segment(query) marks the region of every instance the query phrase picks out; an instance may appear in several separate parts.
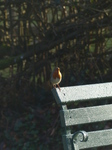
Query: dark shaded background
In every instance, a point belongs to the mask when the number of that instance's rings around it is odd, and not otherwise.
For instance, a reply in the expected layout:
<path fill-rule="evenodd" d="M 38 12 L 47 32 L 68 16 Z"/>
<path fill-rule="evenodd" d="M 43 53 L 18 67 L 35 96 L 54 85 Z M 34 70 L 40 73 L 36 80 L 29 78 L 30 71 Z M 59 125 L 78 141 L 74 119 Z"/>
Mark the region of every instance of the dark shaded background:
<path fill-rule="evenodd" d="M 63 76 L 60 86 L 70 86 L 95 83 L 111 82 L 112 66 L 112 5 L 111 0 L 92 0 L 88 1 L 82 0 L 51 0 L 47 1 L 39 0 L 33 0 L 29 2 L 28 0 L 0 0 L 0 119 L 0 150 L 51 150 L 62 150 L 61 130 L 59 116 L 59 106 L 56 104 L 51 92 L 52 86 L 50 82 L 50 76 L 52 71 L 55 66 L 59 66 Z M 109 123 L 108 126 L 112 126 Z"/>

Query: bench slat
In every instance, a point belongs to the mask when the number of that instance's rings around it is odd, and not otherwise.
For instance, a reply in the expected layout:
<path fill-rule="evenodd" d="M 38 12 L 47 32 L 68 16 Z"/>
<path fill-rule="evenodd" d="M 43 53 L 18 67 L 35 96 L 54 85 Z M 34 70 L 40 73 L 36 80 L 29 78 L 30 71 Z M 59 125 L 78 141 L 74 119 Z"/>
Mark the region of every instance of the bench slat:
<path fill-rule="evenodd" d="M 61 91 L 57 88 L 52 89 L 52 92 L 58 104 L 63 103 L 65 103 L 75 101 L 79 101 L 99 99 L 108 98 L 112 98 L 112 82 L 108 82 L 110 83 L 101 83 L 97 84 L 83 85 L 79 86 L 63 87 L 62 86 Z"/>
<path fill-rule="evenodd" d="M 108 146 L 112 144 L 112 129 L 107 129 L 109 130 L 103 130 L 91 132 L 88 132 L 88 140 L 85 142 L 83 142 L 77 141 L 77 143 L 79 147 L 79 149 L 84 149 L 91 148 L 95 147 Z M 71 140 L 72 136 L 72 134 L 68 134 L 70 135 L 63 135 L 63 139 L 64 145 L 65 143 L 66 145 L 65 140 L 66 142 Z M 67 147 L 69 146 L 65 145 L 66 149 L 67 150 L 68 150 Z M 69 147 L 69 150 L 71 150 L 73 149 Z"/>
<path fill-rule="evenodd" d="M 110 104 L 108 105 L 97 106 L 91 107 L 79 108 L 75 109 L 63 110 L 65 111 L 61 110 L 60 113 L 61 119 L 61 123 L 63 127 L 65 126 L 69 126 L 74 125 L 83 124 L 102 121 L 112 120 L 112 104 Z"/>

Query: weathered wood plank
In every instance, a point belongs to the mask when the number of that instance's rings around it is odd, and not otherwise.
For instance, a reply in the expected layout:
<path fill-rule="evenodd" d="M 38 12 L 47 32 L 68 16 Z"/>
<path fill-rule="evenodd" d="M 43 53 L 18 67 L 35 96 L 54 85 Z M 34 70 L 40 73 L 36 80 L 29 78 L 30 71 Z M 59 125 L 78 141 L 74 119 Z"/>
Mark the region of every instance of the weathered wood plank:
<path fill-rule="evenodd" d="M 91 107 L 81 108 L 66 110 L 63 111 L 62 109 L 60 112 L 61 119 L 61 123 L 64 128 L 64 126 L 68 126 L 82 124 L 97 122 L 103 121 L 112 120 L 112 104 L 108 105 L 97 106 Z"/>
<path fill-rule="evenodd" d="M 77 142 L 79 149 L 84 149 L 96 147 L 107 146 L 112 145 L 112 129 L 107 129 L 109 130 L 103 130 L 91 132 L 88 132 L 88 140 L 86 142 L 82 142 L 78 141 Z M 72 137 L 72 134 L 68 134 L 70 135 L 63 135 L 63 141 L 70 141 Z M 68 147 L 71 148 L 68 150 L 72 150 L 72 148 Z M 65 143 L 64 143 L 65 145 L 67 144 Z"/>
<path fill-rule="evenodd" d="M 105 98 L 107 99 L 108 98 L 112 98 L 112 82 L 107 83 L 93 84 L 87 85 L 75 86 L 67 87 L 63 87 L 62 86 L 61 91 L 57 88 L 52 89 L 52 92 L 58 104 L 63 103 L 65 103 L 75 101 L 79 101 L 92 100 L 96 99 L 97 100 Z"/>

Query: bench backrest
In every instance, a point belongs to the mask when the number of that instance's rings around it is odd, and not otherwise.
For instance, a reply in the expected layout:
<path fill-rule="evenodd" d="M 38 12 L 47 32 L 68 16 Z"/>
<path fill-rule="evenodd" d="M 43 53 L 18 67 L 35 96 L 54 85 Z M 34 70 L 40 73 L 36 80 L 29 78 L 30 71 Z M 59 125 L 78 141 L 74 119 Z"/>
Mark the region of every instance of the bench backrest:
<path fill-rule="evenodd" d="M 62 86 L 61 91 L 58 89 L 52 89 L 52 91 L 57 103 L 61 106 L 62 106 L 60 112 L 61 124 L 62 126 L 65 130 L 65 132 L 62 137 L 63 137 L 64 150 L 85 149 L 90 148 L 103 146 L 112 145 L 112 129 L 107 129 L 92 131 L 90 131 L 86 134 L 88 134 L 88 140 L 84 140 L 87 142 L 80 142 L 82 141 L 76 139 L 74 143 L 73 140 L 73 134 L 75 133 L 71 133 L 71 131 L 70 127 L 78 125 L 78 126 L 87 124 L 105 121 L 111 121 L 112 119 L 112 103 L 111 105 L 112 95 L 112 83 L 102 83 L 98 84 L 95 84 L 78 86 L 68 87 L 63 87 Z M 80 108 L 75 108 L 69 109 L 67 108 L 67 104 L 71 103 L 87 101 L 89 102 L 90 100 L 92 103 L 92 100 L 95 100 L 99 102 L 101 100 L 108 100 L 111 102 L 109 103 L 105 105 L 101 105 L 101 104 L 97 106 L 88 106 Z M 81 139 L 81 134 L 80 137 Z"/>

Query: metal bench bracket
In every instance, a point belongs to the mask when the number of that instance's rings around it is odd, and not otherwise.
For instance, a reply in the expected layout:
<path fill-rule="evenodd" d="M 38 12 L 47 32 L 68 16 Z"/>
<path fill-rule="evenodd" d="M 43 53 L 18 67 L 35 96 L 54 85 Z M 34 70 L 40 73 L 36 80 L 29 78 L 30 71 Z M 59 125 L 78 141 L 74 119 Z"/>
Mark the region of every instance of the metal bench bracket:
<path fill-rule="evenodd" d="M 74 150 L 79 150 L 78 146 L 77 141 L 84 142 L 86 142 L 88 139 L 88 133 L 85 131 L 78 131 L 74 133 L 72 137 L 72 141 L 73 147 Z M 79 137 L 79 135 L 80 135 L 80 136 Z"/>

